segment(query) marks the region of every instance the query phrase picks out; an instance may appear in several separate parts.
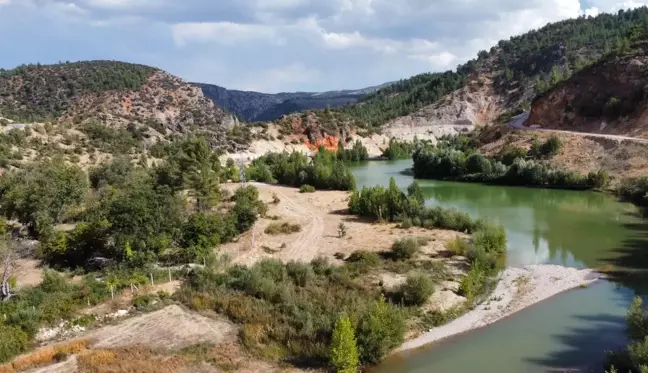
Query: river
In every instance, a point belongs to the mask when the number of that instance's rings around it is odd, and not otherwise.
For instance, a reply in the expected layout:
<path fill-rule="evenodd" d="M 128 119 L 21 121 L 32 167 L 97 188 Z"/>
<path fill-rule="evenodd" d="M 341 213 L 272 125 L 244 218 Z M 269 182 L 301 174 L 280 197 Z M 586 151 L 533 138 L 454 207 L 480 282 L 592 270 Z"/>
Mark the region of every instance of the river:
<path fill-rule="evenodd" d="M 626 344 L 624 316 L 634 294 L 641 293 L 639 286 L 623 276 L 612 276 L 611 281 L 601 281 L 585 289 L 577 289 L 551 298 L 490 326 L 448 339 L 432 345 L 391 357 L 374 369 L 373 373 L 401 372 L 486 373 L 600 372 L 605 351 L 622 347 Z M 648 247 L 648 221 L 639 218 L 633 205 L 621 203 L 606 195 L 592 192 L 487 186 L 479 184 L 419 180 L 428 204 L 456 208 L 476 217 L 483 217 L 501 223 L 507 231 L 508 243 L 507 266 L 519 267 L 530 264 L 549 263 L 581 268 L 643 268 L 648 261 L 648 255 L 643 255 L 642 250 Z M 394 177 L 400 187 L 407 187 L 414 179 L 401 173 L 413 164 L 410 160 L 392 162 L 376 161 L 352 168 L 359 186 L 388 185 L 389 177 Z"/>

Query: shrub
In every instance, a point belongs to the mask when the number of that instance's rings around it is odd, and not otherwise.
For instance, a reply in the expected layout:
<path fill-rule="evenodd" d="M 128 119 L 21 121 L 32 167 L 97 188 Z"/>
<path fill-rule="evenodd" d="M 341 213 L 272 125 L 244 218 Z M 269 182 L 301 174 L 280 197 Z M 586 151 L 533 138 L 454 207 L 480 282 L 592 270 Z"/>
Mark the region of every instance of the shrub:
<path fill-rule="evenodd" d="M 551 158 L 559 153 L 562 147 L 562 141 L 555 135 L 553 135 L 541 146 L 540 151 L 542 155 L 547 158 Z"/>
<path fill-rule="evenodd" d="M 492 253 L 499 254 L 506 252 L 507 240 L 505 230 L 501 225 L 497 225 L 490 223 L 483 223 L 481 227 L 473 234 L 473 243 L 476 247 L 483 248 L 488 255 Z"/>
<path fill-rule="evenodd" d="M 384 298 L 382 298 L 375 302 L 366 316 L 361 318 L 356 333 L 361 360 L 364 364 L 371 364 L 379 362 L 391 349 L 399 345 L 403 342 L 405 330 L 405 320 L 402 312 L 392 305 L 385 302 Z"/>
<path fill-rule="evenodd" d="M 26 350 L 28 346 L 28 338 L 27 334 L 18 328 L 6 325 L 0 324 L 0 334 L 3 338 L 0 338 L 0 363 L 9 361 L 10 359 Z"/>
<path fill-rule="evenodd" d="M 404 284 L 399 289 L 397 293 L 399 297 L 405 305 L 412 306 L 418 306 L 423 305 L 434 292 L 434 287 L 431 279 L 422 275 L 418 275 L 414 276 L 409 276 Z"/>
<path fill-rule="evenodd" d="M 489 174 L 492 170 L 492 166 L 490 161 L 480 153 L 473 153 L 467 158 L 466 163 L 466 169 L 468 173 L 473 174 L 478 173 Z"/>
<path fill-rule="evenodd" d="M 601 169 L 596 172 L 591 171 L 588 175 L 588 184 L 593 188 L 599 189 L 603 189 L 607 187 L 609 183 L 610 179 L 609 175 L 607 171 Z"/>
<path fill-rule="evenodd" d="M 404 260 L 413 258 L 416 254 L 420 248 L 418 240 L 414 238 L 407 238 L 398 240 L 392 245 L 391 252 L 393 257 L 397 260 Z"/>
<path fill-rule="evenodd" d="M 299 192 L 302 193 L 314 193 L 316 190 L 313 186 L 305 184 L 301 186 L 300 185 Z"/>
<path fill-rule="evenodd" d="M 455 238 L 450 240 L 446 243 L 446 248 L 455 255 L 464 256 L 467 254 L 470 248 L 470 244 L 466 240 L 459 237 L 455 235 Z"/>
<path fill-rule="evenodd" d="M 486 282 L 487 277 L 486 273 L 480 265 L 476 264 L 477 265 L 472 265 L 467 275 L 463 277 L 460 283 L 459 292 L 458 290 L 459 295 L 465 296 L 468 300 L 472 300 L 481 293 L 485 280 Z"/>
<path fill-rule="evenodd" d="M 330 363 L 337 373 L 354 373 L 358 371 L 359 359 L 354 331 L 348 317 L 344 315 L 339 317 L 335 325 L 332 336 L 330 356 Z"/>
<path fill-rule="evenodd" d="M 510 166 L 516 159 L 521 158 L 523 159 L 527 157 L 528 151 L 522 148 L 518 147 L 510 146 L 506 146 L 500 153 L 498 156 L 499 160 L 505 165 Z"/>
<path fill-rule="evenodd" d="M 272 235 L 287 234 L 296 233 L 301 231 L 301 226 L 298 224 L 292 224 L 285 222 L 283 223 L 272 223 L 265 229 L 265 233 Z"/>

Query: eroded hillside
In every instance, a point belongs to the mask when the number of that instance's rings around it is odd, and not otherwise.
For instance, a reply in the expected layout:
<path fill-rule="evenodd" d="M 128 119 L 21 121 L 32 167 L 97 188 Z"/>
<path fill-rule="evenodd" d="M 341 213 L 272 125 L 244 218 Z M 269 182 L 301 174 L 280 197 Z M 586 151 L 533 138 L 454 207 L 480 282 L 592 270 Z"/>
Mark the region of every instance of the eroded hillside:
<path fill-rule="evenodd" d="M 597 133 L 623 135 L 635 137 L 648 138 L 648 108 L 646 100 L 648 92 L 648 44 L 641 44 L 630 54 L 621 56 L 614 54 L 583 70 L 537 99 L 533 104 L 527 125 L 538 125 L 544 128 Z"/>
<path fill-rule="evenodd" d="M 110 61 L 90 61 L 52 65 L 28 65 L 0 72 L 0 116 L 22 123 L 37 122 L 68 123 L 74 126 L 90 122 L 99 122 L 112 128 L 134 128 L 150 137 L 162 136 L 200 131 L 208 137 L 215 147 L 228 148 L 225 131 L 236 122 L 205 97 L 199 88 L 188 84 L 180 79 L 160 70 L 146 66 Z"/>

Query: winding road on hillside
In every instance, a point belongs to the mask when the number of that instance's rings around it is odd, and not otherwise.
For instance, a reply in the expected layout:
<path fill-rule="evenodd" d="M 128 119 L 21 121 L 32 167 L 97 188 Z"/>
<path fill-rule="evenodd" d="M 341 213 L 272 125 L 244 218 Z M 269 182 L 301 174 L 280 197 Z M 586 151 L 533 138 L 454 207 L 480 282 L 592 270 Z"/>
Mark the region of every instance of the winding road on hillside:
<path fill-rule="evenodd" d="M 569 134 L 585 137 L 596 137 L 609 139 L 619 141 L 630 141 L 644 144 L 648 144 L 648 139 L 637 138 L 633 137 L 618 135 L 605 134 L 582 132 L 559 130 L 541 128 L 537 125 L 525 126 L 525 122 L 529 119 L 529 112 L 525 112 L 512 118 L 507 124 L 511 128 L 519 130 L 545 131 L 549 132 Z"/>

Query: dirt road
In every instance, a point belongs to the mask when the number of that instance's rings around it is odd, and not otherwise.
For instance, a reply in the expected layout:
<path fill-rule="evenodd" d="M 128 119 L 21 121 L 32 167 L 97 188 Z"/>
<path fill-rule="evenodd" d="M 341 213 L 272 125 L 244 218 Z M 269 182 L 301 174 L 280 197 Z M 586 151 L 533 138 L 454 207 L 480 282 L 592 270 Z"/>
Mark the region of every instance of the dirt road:
<path fill-rule="evenodd" d="M 606 134 L 581 132 L 560 130 L 548 129 L 542 128 L 537 125 L 532 124 L 529 126 L 524 126 L 529 117 L 529 113 L 525 112 L 514 117 L 507 124 L 510 128 L 521 130 L 541 131 L 558 133 L 569 134 L 586 137 L 593 137 L 604 138 L 619 141 L 630 141 L 644 144 L 648 144 L 648 139 L 644 139 L 626 136 Z"/>
<path fill-rule="evenodd" d="M 327 257 L 336 262 L 335 253 L 341 253 L 346 256 L 357 250 L 362 250 L 376 252 L 388 250 L 396 239 L 411 235 L 428 237 L 431 241 L 430 250 L 444 250 L 446 241 L 455 237 L 456 232 L 440 230 L 427 230 L 420 228 L 412 228 L 406 231 L 396 228 L 396 224 L 375 224 L 359 221 L 354 217 L 345 214 L 348 204 L 349 193 L 340 191 L 318 191 L 314 193 L 301 193 L 295 188 L 257 183 L 248 183 L 258 188 L 261 200 L 268 204 L 268 218 L 259 219 L 251 231 L 241 236 L 238 241 L 219 246 L 218 251 L 229 255 L 234 263 L 248 265 L 252 264 L 263 258 L 275 258 L 285 262 L 293 260 L 307 262 L 321 256 Z M 283 222 L 300 225 L 302 229 L 299 233 L 274 235 L 265 234 L 265 230 L 270 224 Z M 338 227 L 341 222 L 347 227 L 347 235 L 342 238 L 338 237 Z M 241 186 L 236 184 L 223 184 L 223 188 L 233 190 Z M 274 195 L 279 199 L 279 203 L 272 203 Z"/>

